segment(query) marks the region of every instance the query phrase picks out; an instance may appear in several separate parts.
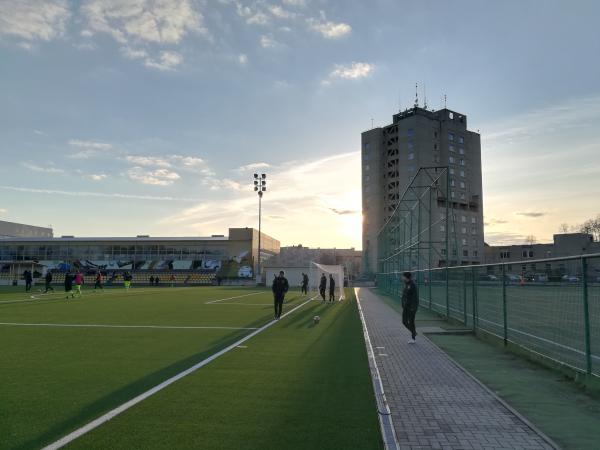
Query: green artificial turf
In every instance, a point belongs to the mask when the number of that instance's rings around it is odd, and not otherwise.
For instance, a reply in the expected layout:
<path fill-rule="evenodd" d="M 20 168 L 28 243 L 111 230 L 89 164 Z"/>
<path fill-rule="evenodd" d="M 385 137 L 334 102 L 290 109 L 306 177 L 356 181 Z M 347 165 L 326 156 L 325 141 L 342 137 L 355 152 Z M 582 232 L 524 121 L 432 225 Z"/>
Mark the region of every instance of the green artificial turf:
<path fill-rule="evenodd" d="M 562 447 L 566 449 L 598 449 L 600 441 L 600 398 L 586 392 L 571 380 L 552 370 L 541 366 L 491 344 L 482 341 L 471 335 L 432 335 L 427 336 L 450 356 Z"/>
<path fill-rule="evenodd" d="M 351 300 L 342 304 L 328 305 L 312 302 L 245 343 L 246 349 L 235 349 L 73 443 L 71 447 L 86 448 L 338 448 L 360 443 L 359 448 L 382 448 L 363 338 L 355 303 Z M 0 325 L 0 437 L 0 449 L 40 448 L 227 346 L 253 330 L 60 327 L 19 326 Z M 18 290 L 6 289 L 0 291 L 0 322 L 23 323 L 182 326 L 259 327 L 272 318 L 272 297 L 267 290 L 222 288 L 137 288 L 128 293 L 116 288 L 101 294 L 85 293 L 83 299 L 66 300 L 60 295 L 31 299 Z M 302 301 L 297 292 L 289 292 L 286 305 L 287 311 Z M 240 295 L 245 296 L 212 304 L 205 302 Z M 311 319 L 316 313 L 322 316 L 321 324 L 314 326 Z"/>

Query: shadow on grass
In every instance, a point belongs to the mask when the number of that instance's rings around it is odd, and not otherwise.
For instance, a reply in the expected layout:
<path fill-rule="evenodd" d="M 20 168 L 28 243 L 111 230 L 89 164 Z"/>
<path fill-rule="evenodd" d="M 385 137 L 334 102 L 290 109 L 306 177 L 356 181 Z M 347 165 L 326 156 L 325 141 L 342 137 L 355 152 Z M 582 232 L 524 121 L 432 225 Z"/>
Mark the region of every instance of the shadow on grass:
<path fill-rule="evenodd" d="M 20 450 L 40 448 L 62 437 L 105 413 L 194 365 L 235 342 L 248 334 L 248 330 L 239 330 L 226 335 L 214 341 L 209 349 L 197 353 L 164 367 L 122 387 L 89 404 L 84 406 L 73 416 L 55 425 L 45 432 L 14 448 Z M 248 328 L 257 328 L 263 326 L 267 322 L 262 316 L 248 324 Z"/>

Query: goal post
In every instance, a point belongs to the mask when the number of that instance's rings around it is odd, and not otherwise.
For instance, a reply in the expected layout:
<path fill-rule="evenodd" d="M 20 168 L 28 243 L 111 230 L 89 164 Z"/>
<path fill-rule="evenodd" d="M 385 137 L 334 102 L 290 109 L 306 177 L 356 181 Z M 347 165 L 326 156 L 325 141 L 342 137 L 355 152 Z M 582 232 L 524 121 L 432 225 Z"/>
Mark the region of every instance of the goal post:
<path fill-rule="evenodd" d="M 319 288 L 321 276 L 324 274 L 327 279 L 326 292 L 326 299 L 329 299 L 329 295 L 330 283 L 329 279 L 331 274 L 335 282 L 335 289 L 334 293 L 337 300 L 345 300 L 344 279 L 344 268 L 340 265 L 327 265 L 321 264 L 311 261 L 309 273 L 309 288 L 311 292 L 317 295 L 319 294 Z"/>

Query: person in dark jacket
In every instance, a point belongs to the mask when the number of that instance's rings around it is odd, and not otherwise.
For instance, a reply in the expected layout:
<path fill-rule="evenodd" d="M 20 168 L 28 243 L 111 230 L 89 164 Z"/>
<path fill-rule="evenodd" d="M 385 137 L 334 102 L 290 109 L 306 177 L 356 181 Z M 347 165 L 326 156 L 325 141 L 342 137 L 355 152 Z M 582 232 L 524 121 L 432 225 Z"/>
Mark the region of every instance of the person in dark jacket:
<path fill-rule="evenodd" d="M 49 290 L 55 291 L 51 285 L 53 277 L 51 272 L 49 271 L 48 270 L 45 276 L 45 293 L 48 293 Z"/>
<path fill-rule="evenodd" d="M 308 275 L 304 273 L 302 273 L 302 277 L 301 290 L 302 294 L 307 295 L 307 292 L 309 281 Z"/>
<path fill-rule="evenodd" d="M 288 281 L 284 275 L 284 271 L 280 271 L 278 277 L 274 278 L 272 286 L 272 290 L 274 297 L 274 306 L 275 312 L 274 319 L 278 320 L 281 317 L 284 299 L 285 295 L 289 289 L 289 285 Z"/>
<path fill-rule="evenodd" d="M 407 342 L 414 345 L 416 336 L 415 316 L 419 305 L 419 298 L 417 286 L 412 279 L 412 274 L 409 272 L 404 272 L 402 276 L 403 281 L 405 284 L 402 295 L 402 306 L 403 310 L 402 315 L 402 320 L 404 325 L 411 333 L 411 339 Z"/>
<path fill-rule="evenodd" d="M 335 302 L 335 285 L 336 283 L 334 279 L 332 274 L 330 274 L 329 279 L 329 302 Z"/>
<path fill-rule="evenodd" d="M 32 275 L 31 271 L 27 270 L 25 270 L 23 274 L 24 280 L 25 280 L 25 284 L 26 292 L 30 291 L 32 287 L 33 276 Z"/>
<path fill-rule="evenodd" d="M 327 279 L 326 277 L 323 273 L 320 279 L 319 290 L 319 292 L 322 298 L 323 304 L 326 300 L 325 296 L 326 290 Z"/>
<path fill-rule="evenodd" d="M 68 298 L 70 294 L 72 298 L 74 297 L 73 288 L 73 280 L 74 278 L 70 272 L 65 273 L 64 285 L 66 294 L 66 298 Z"/>

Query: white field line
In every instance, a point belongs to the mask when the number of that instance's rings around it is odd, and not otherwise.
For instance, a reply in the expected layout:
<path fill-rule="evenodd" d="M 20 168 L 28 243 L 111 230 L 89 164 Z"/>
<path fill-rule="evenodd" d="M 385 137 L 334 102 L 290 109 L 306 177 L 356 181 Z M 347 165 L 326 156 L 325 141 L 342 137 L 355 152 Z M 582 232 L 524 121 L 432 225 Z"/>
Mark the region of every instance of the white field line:
<path fill-rule="evenodd" d="M 378 414 L 382 436 L 384 443 L 385 450 L 399 450 L 399 446 L 390 410 L 384 390 L 375 356 L 375 354 L 366 322 L 359 298 L 359 288 L 355 288 L 355 295 L 364 335 L 370 370 L 373 385 L 378 409 Z"/>
<path fill-rule="evenodd" d="M 508 327 L 508 330 L 515 333 L 524 335 L 529 337 L 563 349 L 572 352 L 576 353 L 585 357 L 586 353 L 585 352 L 569 346 L 529 333 L 510 327 Z M 477 320 L 489 323 L 494 325 L 503 330 L 503 325 L 495 322 L 478 317 Z M 527 348 L 527 345 L 509 339 L 509 341 L 514 342 Z M 599 356 L 593 354 L 590 356 L 594 359 L 599 359 L 600 361 L 600 356 Z"/>
<path fill-rule="evenodd" d="M 86 298 L 92 298 L 97 295 L 102 295 L 102 296 L 122 294 L 129 296 L 136 294 L 151 292 L 146 289 L 142 290 L 132 289 L 129 292 L 124 289 L 110 288 L 105 291 L 103 290 L 82 290 L 82 296 L 77 299 Z M 0 304 L 22 303 L 33 302 L 46 299 L 51 300 L 66 299 L 66 292 L 57 292 L 50 294 L 40 293 L 33 295 L 26 299 L 10 300 L 0 301 Z"/>
<path fill-rule="evenodd" d="M 57 450 L 92 430 L 100 426 L 113 418 L 144 400 L 204 366 L 221 356 L 236 348 L 253 337 L 277 323 L 275 319 L 266 324 L 225 348 L 174 376 L 166 380 L 147 391 L 126 402 L 60 439 L 42 449 L 43 450 Z M 282 315 L 283 319 L 311 301 L 314 297 L 309 299 Z"/>
<path fill-rule="evenodd" d="M 259 328 L 220 326 L 173 326 L 151 325 L 121 325 L 99 324 L 71 324 L 49 323 L 24 323 L 4 322 L 0 322 L 0 326 L 48 327 L 85 328 L 139 328 L 162 329 L 214 329 L 237 330 L 255 330 Z"/>
<path fill-rule="evenodd" d="M 250 306 L 273 306 L 273 304 L 271 303 L 252 303 L 232 302 L 228 302 L 226 303 L 212 303 L 212 305 L 217 306 L 233 305 Z"/>
<path fill-rule="evenodd" d="M 234 299 L 256 295 L 261 293 L 263 292 L 252 292 L 252 293 L 235 296 L 231 297 L 214 300 L 205 302 L 205 304 L 213 304 L 224 301 Z"/>

